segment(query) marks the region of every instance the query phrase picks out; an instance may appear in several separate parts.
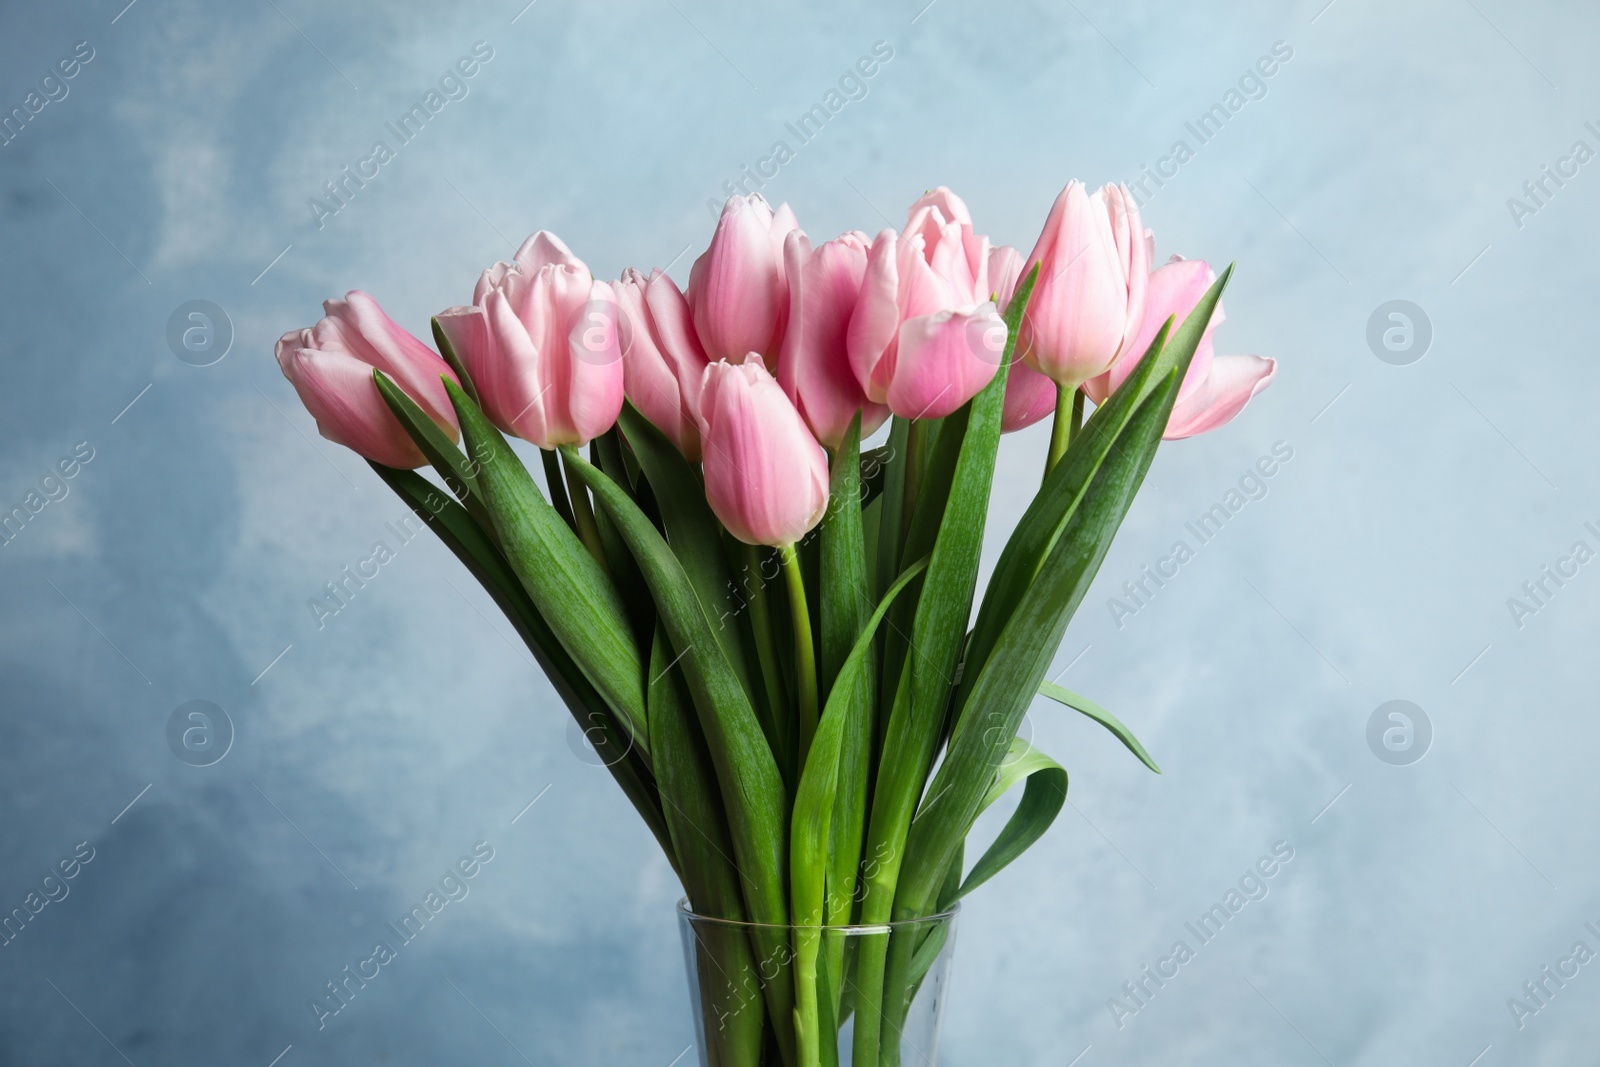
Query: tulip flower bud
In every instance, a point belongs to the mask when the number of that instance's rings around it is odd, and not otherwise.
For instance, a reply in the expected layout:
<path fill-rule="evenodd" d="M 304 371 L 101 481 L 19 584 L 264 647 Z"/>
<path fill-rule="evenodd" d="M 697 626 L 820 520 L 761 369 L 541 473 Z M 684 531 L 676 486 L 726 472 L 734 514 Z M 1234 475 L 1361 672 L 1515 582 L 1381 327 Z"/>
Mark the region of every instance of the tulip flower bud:
<path fill-rule="evenodd" d="M 280 368 L 316 421 L 322 435 L 378 463 L 395 468 L 416 468 L 427 461 L 383 399 L 373 379 L 373 369 L 382 370 L 453 440 L 458 436 L 457 420 L 442 382 L 442 376 L 456 377 L 445 362 L 425 344 L 393 322 L 368 293 L 349 291 L 345 299 L 324 301 L 325 317 L 312 328 L 285 333 L 275 345 Z"/>
<path fill-rule="evenodd" d="M 588 269 L 555 236 L 542 232 L 525 241 L 513 263 L 498 263 L 482 273 L 472 308 L 450 308 L 437 317 L 471 378 L 485 414 L 498 428 L 547 449 L 569 444 L 581 445 L 611 429 L 623 402 L 623 371 L 616 295 L 608 285 L 594 280 Z"/>
<path fill-rule="evenodd" d="M 700 401 L 706 495 L 713 512 L 736 538 L 748 544 L 782 547 L 792 545 L 819 523 L 828 506 L 829 481 L 827 457 L 775 379 L 768 373 L 758 353 L 751 352 L 741 364 L 713 361 L 705 369 Z"/>
<path fill-rule="evenodd" d="M 1225 317 L 1219 302 L 1196 350 L 1163 435 L 1165 439 L 1178 439 L 1214 430 L 1230 421 L 1275 377 L 1276 360 L 1252 355 L 1215 356 L 1212 334 Z M 1167 319 L 1173 316 L 1180 325 L 1215 281 L 1215 275 L 1207 263 L 1176 258 L 1150 274 L 1143 325 L 1123 357 L 1105 373 L 1085 383 L 1084 390 L 1096 404 L 1102 403 L 1132 372 Z"/>
<path fill-rule="evenodd" d="M 1129 348 L 1142 323 L 1149 266 L 1145 234 L 1131 195 L 1122 186 L 1104 186 L 1090 197 L 1080 182 L 1072 181 L 1058 197 L 1024 269 L 1039 264 L 1040 274 L 1021 324 L 1018 355 L 1063 388 L 1076 389 L 1083 382 L 1104 372 Z"/>
<path fill-rule="evenodd" d="M 1006 327 L 994 303 L 986 302 L 973 308 L 939 312 L 906 320 L 900 327 L 896 353 L 885 397 L 891 410 L 905 418 L 941 418 L 956 411 L 989 384 L 1001 363 L 1007 334 Z"/>
<path fill-rule="evenodd" d="M 786 203 L 774 212 L 759 194 L 727 200 L 710 245 L 692 266 L 687 294 L 698 336 L 710 360 L 739 361 L 750 351 L 761 354 L 769 369 L 774 368 L 783 338 L 789 302 L 784 269 L 783 246 L 787 234 L 797 228 L 795 217 Z"/>
<path fill-rule="evenodd" d="M 861 437 L 865 438 L 879 428 L 890 414 L 886 406 L 869 401 L 849 362 L 846 348 L 848 329 L 867 264 L 870 237 L 853 231 L 813 249 L 805 235 L 798 230 L 790 232 L 785 243 L 786 272 L 791 300 L 785 339 L 778 363 L 777 379 L 818 440 L 830 450 L 839 448 L 858 410 L 862 414 Z"/>
<path fill-rule="evenodd" d="M 648 278 L 630 267 L 613 287 L 618 299 L 623 346 L 622 358 L 626 396 L 645 418 L 670 438 L 690 462 L 698 462 L 702 453 L 698 417 L 700 388 L 707 360 L 694 331 L 687 301 L 670 277 L 656 269 Z"/>
<path fill-rule="evenodd" d="M 989 281 L 989 239 L 974 233 L 965 204 L 946 188 L 932 191 L 912 206 L 904 235 L 885 229 L 874 241 L 847 337 L 847 349 L 852 366 L 870 401 L 889 404 L 895 414 L 910 418 L 935 418 L 961 407 L 994 376 L 1000 350 L 991 345 L 989 314 L 994 312 Z M 919 345 L 918 358 L 910 364 L 900 359 L 900 345 L 908 327 Z M 971 344 L 968 354 L 976 362 L 952 360 L 958 348 L 950 343 L 965 330 Z M 939 398 L 933 407 L 910 403 L 910 397 Z M 934 372 L 954 375 L 936 383 L 925 376 Z M 946 315 L 935 324 L 931 316 Z"/>

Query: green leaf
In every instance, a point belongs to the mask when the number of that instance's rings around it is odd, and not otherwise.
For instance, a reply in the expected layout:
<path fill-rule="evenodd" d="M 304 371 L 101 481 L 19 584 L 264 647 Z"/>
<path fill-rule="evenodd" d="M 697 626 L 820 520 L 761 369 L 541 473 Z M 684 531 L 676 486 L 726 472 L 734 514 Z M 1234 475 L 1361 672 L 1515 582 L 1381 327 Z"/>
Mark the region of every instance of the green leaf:
<path fill-rule="evenodd" d="M 1157 388 L 1146 397 L 1086 486 L 1039 571 L 1007 618 L 989 657 L 974 669 L 970 662 L 957 697 L 959 715 L 945 759 L 928 790 L 936 801 L 920 814 L 907 843 L 908 858 L 897 909 L 919 913 L 931 904 L 957 847 L 972 825 L 992 778 L 1042 680 L 1072 613 L 1085 594 L 1153 458 L 1181 381 L 1182 368 L 1174 368 Z M 1056 471 L 1082 466 L 1094 460 L 1087 451 L 1070 449 Z"/>
<path fill-rule="evenodd" d="M 894 685 L 883 751 L 872 801 L 867 850 L 878 866 L 868 876 L 860 921 L 873 925 L 913 914 L 900 908 L 900 879 L 909 854 L 908 835 L 942 732 L 959 654 L 964 643 L 974 595 L 985 520 L 1000 435 L 1005 386 L 1023 312 L 1037 277 L 1037 266 L 1021 283 L 1004 316 L 1009 335 L 995 379 L 960 411 L 946 418 L 936 438 L 904 550 L 908 556 L 922 543 L 931 543 L 930 560 L 917 601 L 904 668 L 898 671 L 891 655 L 899 646 L 892 638 L 885 641 L 885 683 Z M 896 947 L 897 960 L 885 961 L 890 947 L 874 938 L 861 947 L 854 1055 L 859 1062 L 876 1062 L 884 1025 L 892 1032 L 903 1012 L 901 996 L 908 989 L 910 954 Z M 895 965 L 886 978 L 886 961 Z"/>
<path fill-rule="evenodd" d="M 841 769 L 843 743 L 852 721 L 859 720 L 867 707 L 866 690 L 859 683 L 866 677 L 876 630 L 898 594 L 928 566 L 926 558 L 907 568 L 892 586 L 867 622 L 839 672 L 838 681 L 828 700 L 812 749 L 803 771 L 794 803 L 791 842 L 793 925 L 821 925 L 827 912 L 823 905 L 828 840 L 835 808 L 834 793 Z"/>
<path fill-rule="evenodd" d="M 478 485 L 509 565 L 564 649 L 617 714 L 637 745 L 649 752 L 644 692 L 644 667 L 623 604 L 610 579 L 542 495 L 510 447 L 474 403 L 454 382 L 444 379 L 470 452 L 478 461 Z"/>
<path fill-rule="evenodd" d="M 604 512 L 595 516 L 596 526 L 607 567 L 621 596 L 641 647 L 647 647 L 656 629 L 654 605 L 637 566 L 620 535 Z M 622 486 L 628 489 L 626 466 L 622 459 L 620 445 L 611 431 L 591 442 L 591 460 Z"/>
<path fill-rule="evenodd" d="M 893 457 L 892 445 L 887 444 L 860 453 L 859 476 L 861 487 L 861 505 L 863 510 L 882 495 L 884 486 L 886 471 Z"/>
<path fill-rule="evenodd" d="M 787 797 L 778 768 L 742 682 L 718 642 L 687 573 L 658 531 L 623 489 L 569 447 L 562 450 L 566 465 L 586 486 L 620 531 L 646 579 L 688 685 L 716 772 L 744 890 L 747 913 L 753 923 L 764 924 L 751 934 L 760 960 L 774 962 L 778 973 L 763 986 L 781 1046 L 793 1048 L 793 986 L 791 969 L 784 964 L 787 939 L 782 935 L 788 916 L 785 870 L 788 848 Z"/>
<path fill-rule="evenodd" d="M 820 928 L 837 909 L 828 896 L 844 893 L 846 913 L 854 887 L 854 852 L 851 856 L 849 885 L 828 887 L 831 831 L 846 734 L 859 731 L 871 697 L 866 670 L 872 659 L 874 633 L 896 597 L 926 565 L 921 560 L 902 574 L 870 617 L 841 668 L 805 764 L 794 802 L 791 835 L 791 920 L 794 926 L 814 928 L 814 933 L 797 932 L 797 981 L 800 986 L 795 1015 L 802 1048 L 816 1048 L 833 1037 L 820 1029 L 823 1001 L 831 1018 L 833 1007 L 831 987 L 825 994 L 817 990 L 818 956 L 821 946 Z M 835 939 L 822 975 L 843 973 L 843 942 Z"/>
<path fill-rule="evenodd" d="M 736 603 L 730 598 L 731 582 L 721 538 L 721 528 L 709 506 L 701 474 L 682 455 L 667 437 L 630 404 L 625 404 L 617 423 L 655 494 L 667 540 L 689 580 L 719 644 L 753 702 L 761 698 L 745 658 L 742 626 L 746 623 Z M 613 481 L 618 481 L 618 472 L 606 471 Z"/>
<path fill-rule="evenodd" d="M 477 486 L 476 468 L 439 427 L 398 385 L 381 370 L 374 368 L 373 375 L 378 391 L 405 430 L 451 490 L 486 530 L 494 529 Z"/>
<path fill-rule="evenodd" d="M 682 880 L 692 910 L 699 915 L 743 923 L 746 915 L 723 806 L 717 790 L 715 771 L 680 675 L 673 666 L 670 643 L 659 627 L 652 643 L 648 699 L 651 745 L 659 790 L 673 845 L 682 860 Z M 762 1001 L 746 992 L 759 984 L 749 941 L 736 928 L 703 929 L 698 951 L 716 972 L 701 981 L 707 1040 L 715 1043 L 724 1063 L 755 1063 L 759 1057 L 765 1014 Z"/>
<path fill-rule="evenodd" d="M 647 753 L 634 745 L 610 708 L 564 649 L 516 577 L 503 554 L 462 507 L 436 486 L 412 471 L 389 468 L 369 461 L 369 465 L 450 549 L 491 596 L 515 628 L 592 745 L 658 841 L 675 871 L 682 871 L 664 817 Z"/>
<path fill-rule="evenodd" d="M 1014 738 L 1009 753 L 978 809 L 979 815 L 1018 783 L 1026 782 L 1022 801 L 995 840 L 975 864 L 954 894 L 939 901 L 939 910 L 945 910 L 997 874 L 1022 854 L 1046 832 L 1064 805 L 1068 788 L 1068 775 L 1063 767 L 1021 738 Z"/>
<path fill-rule="evenodd" d="M 1072 511 L 1078 506 L 1093 477 L 1144 400 L 1164 377 L 1179 366 L 1186 371 L 1233 270 L 1230 264 L 1167 343 L 1172 323 L 1164 325 L 1135 369 L 1116 392 L 1094 412 L 1059 463 L 1051 470 L 1002 550 L 982 600 L 967 657 L 967 674 L 974 674 L 990 652 L 1002 626 L 1034 578 Z"/>
<path fill-rule="evenodd" d="M 871 605 L 868 590 L 862 509 L 859 505 L 860 489 L 859 412 L 833 458 L 830 504 L 820 532 L 821 691 L 825 709 L 830 706 L 836 679 L 863 631 Z M 829 846 L 828 925 L 849 925 L 853 914 L 862 840 L 865 833 L 867 790 L 876 720 L 876 643 L 870 641 L 865 666 L 852 677 L 863 714 L 851 716 L 843 734 Z M 835 975 L 842 969 L 842 959 L 837 952 L 831 962 Z"/>
<path fill-rule="evenodd" d="M 1008 338 L 995 379 L 970 402 L 944 420 L 928 462 L 904 550 L 911 558 L 927 552 L 929 562 L 904 648 L 912 649 L 898 675 L 871 812 L 870 850 L 892 856 L 869 881 L 862 921 L 877 924 L 888 920 L 904 850 L 904 841 L 938 744 L 975 591 L 986 516 L 1000 436 L 1005 388 L 1021 317 L 1037 274 L 1037 268 L 1026 278 L 1006 311 Z M 891 679 L 897 670 L 893 654 L 903 646 L 892 632 L 885 653 L 885 673 Z"/>
<path fill-rule="evenodd" d="M 1040 684 L 1039 693 L 1081 713 L 1105 727 L 1133 753 L 1147 767 L 1158 774 L 1163 773 L 1132 732 L 1110 712 L 1084 697 L 1046 680 Z"/>
<path fill-rule="evenodd" d="M 478 392 L 467 371 L 464 363 L 454 348 L 436 316 L 430 319 L 431 331 L 441 355 L 456 374 L 465 392 L 476 403 L 480 402 Z"/>

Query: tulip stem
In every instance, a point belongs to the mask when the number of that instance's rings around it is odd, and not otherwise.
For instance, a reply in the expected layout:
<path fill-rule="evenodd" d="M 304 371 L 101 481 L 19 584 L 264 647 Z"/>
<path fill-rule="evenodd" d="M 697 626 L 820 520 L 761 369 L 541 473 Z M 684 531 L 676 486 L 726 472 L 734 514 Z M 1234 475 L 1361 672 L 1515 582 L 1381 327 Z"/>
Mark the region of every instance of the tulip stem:
<path fill-rule="evenodd" d="M 819 721 L 817 674 L 813 635 L 802 570 L 796 549 L 792 544 L 778 549 L 786 577 L 793 622 L 797 682 L 799 697 L 799 742 L 798 765 L 802 771 L 805 766 L 809 748 Z"/>
<path fill-rule="evenodd" d="M 576 525 L 576 531 L 582 543 L 605 571 L 609 574 L 610 570 L 604 551 L 596 519 L 585 485 L 574 473 L 571 465 L 563 462 L 569 491 L 570 502 Z"/>
<path fill-rule="evenodd" d="M 747 601 L 751 614 L 751 626 L 754 633 L 761 674 L 767 700 L 764 725 L 776 760 L 792 794 L 798 784 L 798 773 L 793 764 L 793 733 L 781 682 L 781 667 L 766 588 L 767 580 L 762 563 L 762 550 L 756 546 L 744 545 L 745 576 L 740 582 L 740 590 L 736 595 Z M 753 588 L 750 583 L 752 575 L 756 581 Z"/>
<path fill-rule="evenodd" d="M 1085 397 L 1081 390 L 1076 388 L 1070 390 L 1058 386 L 1058 399 L 1045 471 L 1046 479 L 1058 463 L 1081 428 L 1082 423 Z"/>

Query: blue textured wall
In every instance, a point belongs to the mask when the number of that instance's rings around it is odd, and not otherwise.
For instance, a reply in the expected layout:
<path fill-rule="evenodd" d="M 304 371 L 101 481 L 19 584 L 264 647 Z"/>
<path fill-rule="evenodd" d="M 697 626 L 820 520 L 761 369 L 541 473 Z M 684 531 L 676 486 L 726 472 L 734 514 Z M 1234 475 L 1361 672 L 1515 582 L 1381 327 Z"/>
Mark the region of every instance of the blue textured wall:
<path fill-rule="evenodd" d="M 1028 248 L 1059 185 L 1176 171 L 1144 208 L 1162 251 L 1240 263 L 1218 349 L 1277 356 L 1280 378 L 1232 427 L 1166 448 L 1058 659 L 1063 682 L 1122 713 L 1168 772 L 1152 777 L 1090 723 L 1043 705 L 1030 718 L 1035 741 L 1073 770 L 1072 805 L 1045 841 L 970 904 L 964 920 L 944 1063 L 1023 1064 L 1575 1064 L 1595 1054 L 1600 971 L 1574 944 L 1600 951 L 1595 625 L 1600 565 L 1571 556 L 1575 541 L 1600 550 L 1593 324 L 1600 167 L 1572 147 L 1600 148 L 1593 6 L 1481 0 L 1152 3 L 804 5 L 804 14 L 728 2 L 352 4 L 98 0 L 0 8 L 0 112 L 42 104 L 0 149 L 0 509 L 39 507 L 0 548 L 0 910 L 41 908 L 0 951 L 0 1062 L 95 1064 L 603 1063 L 666 1067 L 690 1040 L 670 872 L 606 774 L 576 757 L 553 692 L 445 549 L 387 528 L 405 513 L 356 457 L 320 439 L 270 357 L 278 333 L 314 320 L 322 297 L 361 286 L 416 332 L 533 228 L 555 229 L 602 275 L 668 263 L 680 281 L 711 226 L 706 202 L 784 139 L 795 154 L 765 186 L 816 236 L 895 223 L 925 186 L 952 184 L 995 239 Z M 475 849 L 494 858 L 322 1029 L 308 1004 Z M 307 206 L 481 40 L 493 57 L 334 215 Z M 198 699 L 224 708 L 236 735 L 220 762 L 191 767 L 168 747 L 173 710 Z M 1420 763 L 1386 764 L 1366 740 L 1374 710 L 1397 698 L 1422 708 L 1433 737 Z M 993 523 L 1008 530 L 1036 482 L 1045 430 L 1007 440 Z M 786 130 L 881 40 L 894 55 L 808 144 Z M 189 300 L 214 301 L 231 321 L 231 349 L 196 353 L 168 344 L 169 317 Z M 1390 300 L 1413 301 L 1432 328 L 1426 356 L 1368 345 L 1369 319 Z M 306 602 L 382 540 L 396 557 L 320 629 Z M 1291 854 L 1207 943 L 1188 930 L 1275 847 Z M 1182 539 L 1194 554 L 1155 594 L 1109 604 Z M 1204 545 L 1185 524 L 1230 499 L 1239 506 Z M 1185 124 L 1233 101 L 1226 126 L 1203 142 Z M 1534 1000 L 1522 987 L 1545 967 L 1575 973 Z M 1276 448 L 1292 455 L 1259 482 L 1241 477 Z M 1245 77 L 1275 47 L 1293 54 L 1258 81 Z M 39 85 L 83 41 L 73 77 Z"/>

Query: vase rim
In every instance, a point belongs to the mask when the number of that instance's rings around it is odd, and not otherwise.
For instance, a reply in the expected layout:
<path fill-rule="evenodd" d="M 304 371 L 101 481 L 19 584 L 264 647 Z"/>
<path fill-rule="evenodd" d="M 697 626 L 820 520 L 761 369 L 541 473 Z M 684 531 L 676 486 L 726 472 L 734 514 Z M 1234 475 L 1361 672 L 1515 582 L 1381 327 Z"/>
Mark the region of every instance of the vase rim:
<path fill-rule="evenodd" d="M 770 924 L 726 919 L 703 915 L 693 911 L 686 897 L 678 901 L 676 909 L 681 917 L 697 924 L 713 924 L 739 928 L 792 930 L 797 929 L 816 929 L 837 935 L 856 936 L 880 935 L 902 930 L 954 920 L 961 912 L 961 903 L 957 903 L 947 910 L 919 918 L 893 921 L 880 924 L 827 925 L 798 927 L 793 924 Z"/>

